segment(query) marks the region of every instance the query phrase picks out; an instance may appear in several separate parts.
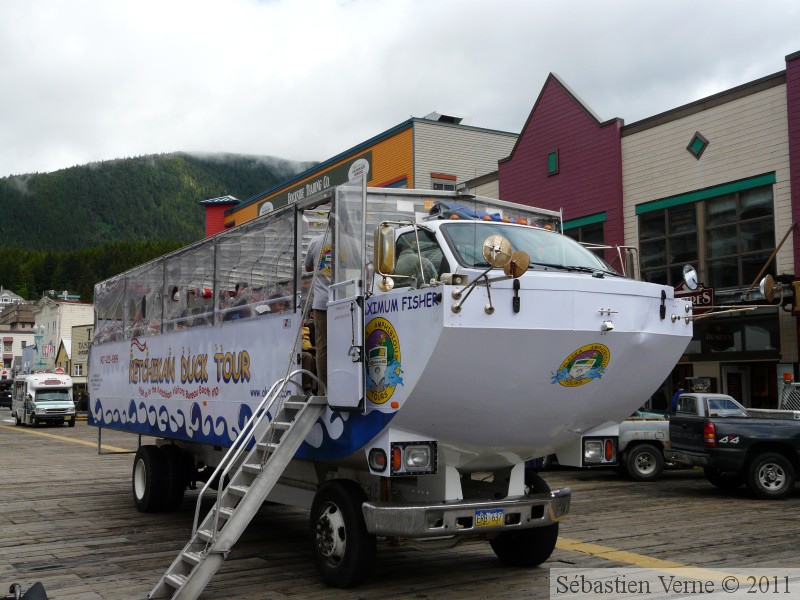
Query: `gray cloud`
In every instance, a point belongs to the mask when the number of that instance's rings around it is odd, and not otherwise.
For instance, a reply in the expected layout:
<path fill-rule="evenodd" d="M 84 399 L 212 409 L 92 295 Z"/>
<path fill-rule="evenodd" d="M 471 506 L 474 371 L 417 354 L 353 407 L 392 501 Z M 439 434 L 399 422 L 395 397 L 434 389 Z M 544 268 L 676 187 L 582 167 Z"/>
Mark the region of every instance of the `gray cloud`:
<path fill-rule="evenodd" d="M 514 132 L 521 129 L 549 72 L 557 72 L 603 120 L 618 116 L 629 123 L 785 68 L 784 56 L 800 49 L 795 30 L 800 14 L 795 0 L 770 0 L 754 5 L 750 0 L 581 0 L 550 2 L 528 0 L 487 2 L 475 0 L 267 0 L 83 0 L 67 3 L 54 0 L 0 3 L 0 171 L 0 175 L 49 171 L 98 160 L 175 151 L 271 155 L 298 161 L 324 160 L 412 116 L 422 116 L 434 110 L 464 116 L 466 124 Z"/>

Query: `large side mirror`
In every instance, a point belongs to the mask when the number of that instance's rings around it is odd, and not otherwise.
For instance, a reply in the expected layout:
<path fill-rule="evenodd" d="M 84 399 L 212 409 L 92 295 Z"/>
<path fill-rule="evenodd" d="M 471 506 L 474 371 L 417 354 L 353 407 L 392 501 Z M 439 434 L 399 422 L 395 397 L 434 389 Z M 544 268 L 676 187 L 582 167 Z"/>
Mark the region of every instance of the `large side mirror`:
<path fill-rule="evenodd" d="M 696 270 L 690 265 L 688 264 L 684 266 L 683 271 L 684 282 L 685 282 L 687 288 L 691 290 L 696 290 L 698 287 L 698 276 Z"/>
<path fill-rule="evenodd" d="M 374 238 L 374 264 L 377 273 L 381 275 L 390 275 L 394 273 L 396 265 L 395 254 L 395 229 L 386 224 L 381 224 L 375 229 Z"/>
<path fill-rule="evenodd" d="M 759 288 L 760 292 L 770 304 L 774 300 L 777 293 L 781 302 L 783 299 L 783 287 L 781 283 L 775 281 L 773 276 L 768 274 L 760 281 Z"/>
<path fill-rule="evenodd" d="M 503 236 L 495 234 L 487 237 L 482 246 L 482 254 L 487 263 L 493 267 L 498 268 L 504 267 L 511 259 L 513 249 L 510 242 Z"/>

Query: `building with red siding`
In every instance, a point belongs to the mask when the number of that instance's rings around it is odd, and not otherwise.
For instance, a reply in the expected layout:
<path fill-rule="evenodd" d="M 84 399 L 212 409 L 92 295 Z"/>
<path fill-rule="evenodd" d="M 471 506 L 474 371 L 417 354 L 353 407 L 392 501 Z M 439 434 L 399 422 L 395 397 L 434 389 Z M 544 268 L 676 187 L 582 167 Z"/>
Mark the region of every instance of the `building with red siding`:
<path fill-rule="evenodd" d="M 695 335 L 686 353 L 657 395 L 668 398 L 678 386 L 703 386 L 732 395 L 748 406 L 777 407 L 785 373 L 798 379 L 798 317 L 800 313 L 800 238 L 797 229 L 800 218 L 800 52 L 785 57 L 785 70 L 627 125 L 619 118 L 602 120 L 555 75 L 548 76 L 510 155 L 498 162 L 498 172 L 463 183 L 477 193 L 496 193 L 500 198 L 563 211 L 565 233 L 583 242 L 627 246 L 636 249 L 635 271 L 645 280 L 676 286 L 676 294 L 691 296 L 698 314 L 712 305 L 753 308 L 695 321 Z M 680 280 L 686 263 L 697 269 L 702 287 L 699 294 L 683 289 Z M 773 293 L 763 294 L 757 284 L 767 274 L 775 281 Z M 612 262 L 616 255 L 606 250 L 606 259 Z"/>

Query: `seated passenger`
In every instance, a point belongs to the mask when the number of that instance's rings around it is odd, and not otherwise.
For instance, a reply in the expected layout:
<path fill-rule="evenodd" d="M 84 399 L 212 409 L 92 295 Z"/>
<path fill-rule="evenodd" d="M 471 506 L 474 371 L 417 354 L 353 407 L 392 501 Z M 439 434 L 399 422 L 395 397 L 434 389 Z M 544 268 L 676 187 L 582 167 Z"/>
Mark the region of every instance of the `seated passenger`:
<path fill-rule="evenodd" d="M 417 288 L 426 283 L 430 283 L 431 280 L 438 278 L 438 273 L 434 264 L 427 258 L 423 256 L 421 258 L 414 250 L 408 249 L 402 252 L 397 261 L 395 269 L 395 273 L 398 277 L 397 285 L 401 287 L 412 285 Z M 411 277 L 416 278 L 416 284 L 412 283 Z M 420 262 L 422 266 L 422 273 L 420 270 Z"/>

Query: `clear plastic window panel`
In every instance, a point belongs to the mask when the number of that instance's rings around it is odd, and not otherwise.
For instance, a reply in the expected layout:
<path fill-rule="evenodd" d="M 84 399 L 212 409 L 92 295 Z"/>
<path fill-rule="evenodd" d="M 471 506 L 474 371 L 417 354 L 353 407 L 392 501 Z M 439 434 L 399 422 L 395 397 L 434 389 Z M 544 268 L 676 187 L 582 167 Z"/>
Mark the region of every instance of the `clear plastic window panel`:
<path fill-rule="evenodd" d="M 124 339 L 149 336 L 161 333 L 162 321 L 162 290 L 164 278 L 164 263 L 163 259 L 146 264 L 127 272 L 125 276 L 126 283 L 124 307 Z"/>
<path fill-rule="evenodd" d="M 277 215 L 272 214 L 259 218 L 217 238 L 216 253 L 216 311 L 215 322 L 222 322 L 253 318 L 263 314 L 293 310 L 295 306 L 295 276 L 296 272 L 293 211 L 289 210 Z"/>
<path fill-rule="evenodd" d="M 123 331 L 123 309 L 125 297 L 125 280 L 122 275 L 99 283 L 95 286 L 94 299 L 96 318 L 94 343 L 100 343 L 116 341 L 122 339 Z"/>
<path fill-rule="evenodd" d="M 206 241 L 169 256 L 165 260 L 165 274 L 163 286 L 163 307 L 164 331 L 168 331 L 211 324 L 213 320 L 214 302 L 214 244 L 212 239 Z"/>

